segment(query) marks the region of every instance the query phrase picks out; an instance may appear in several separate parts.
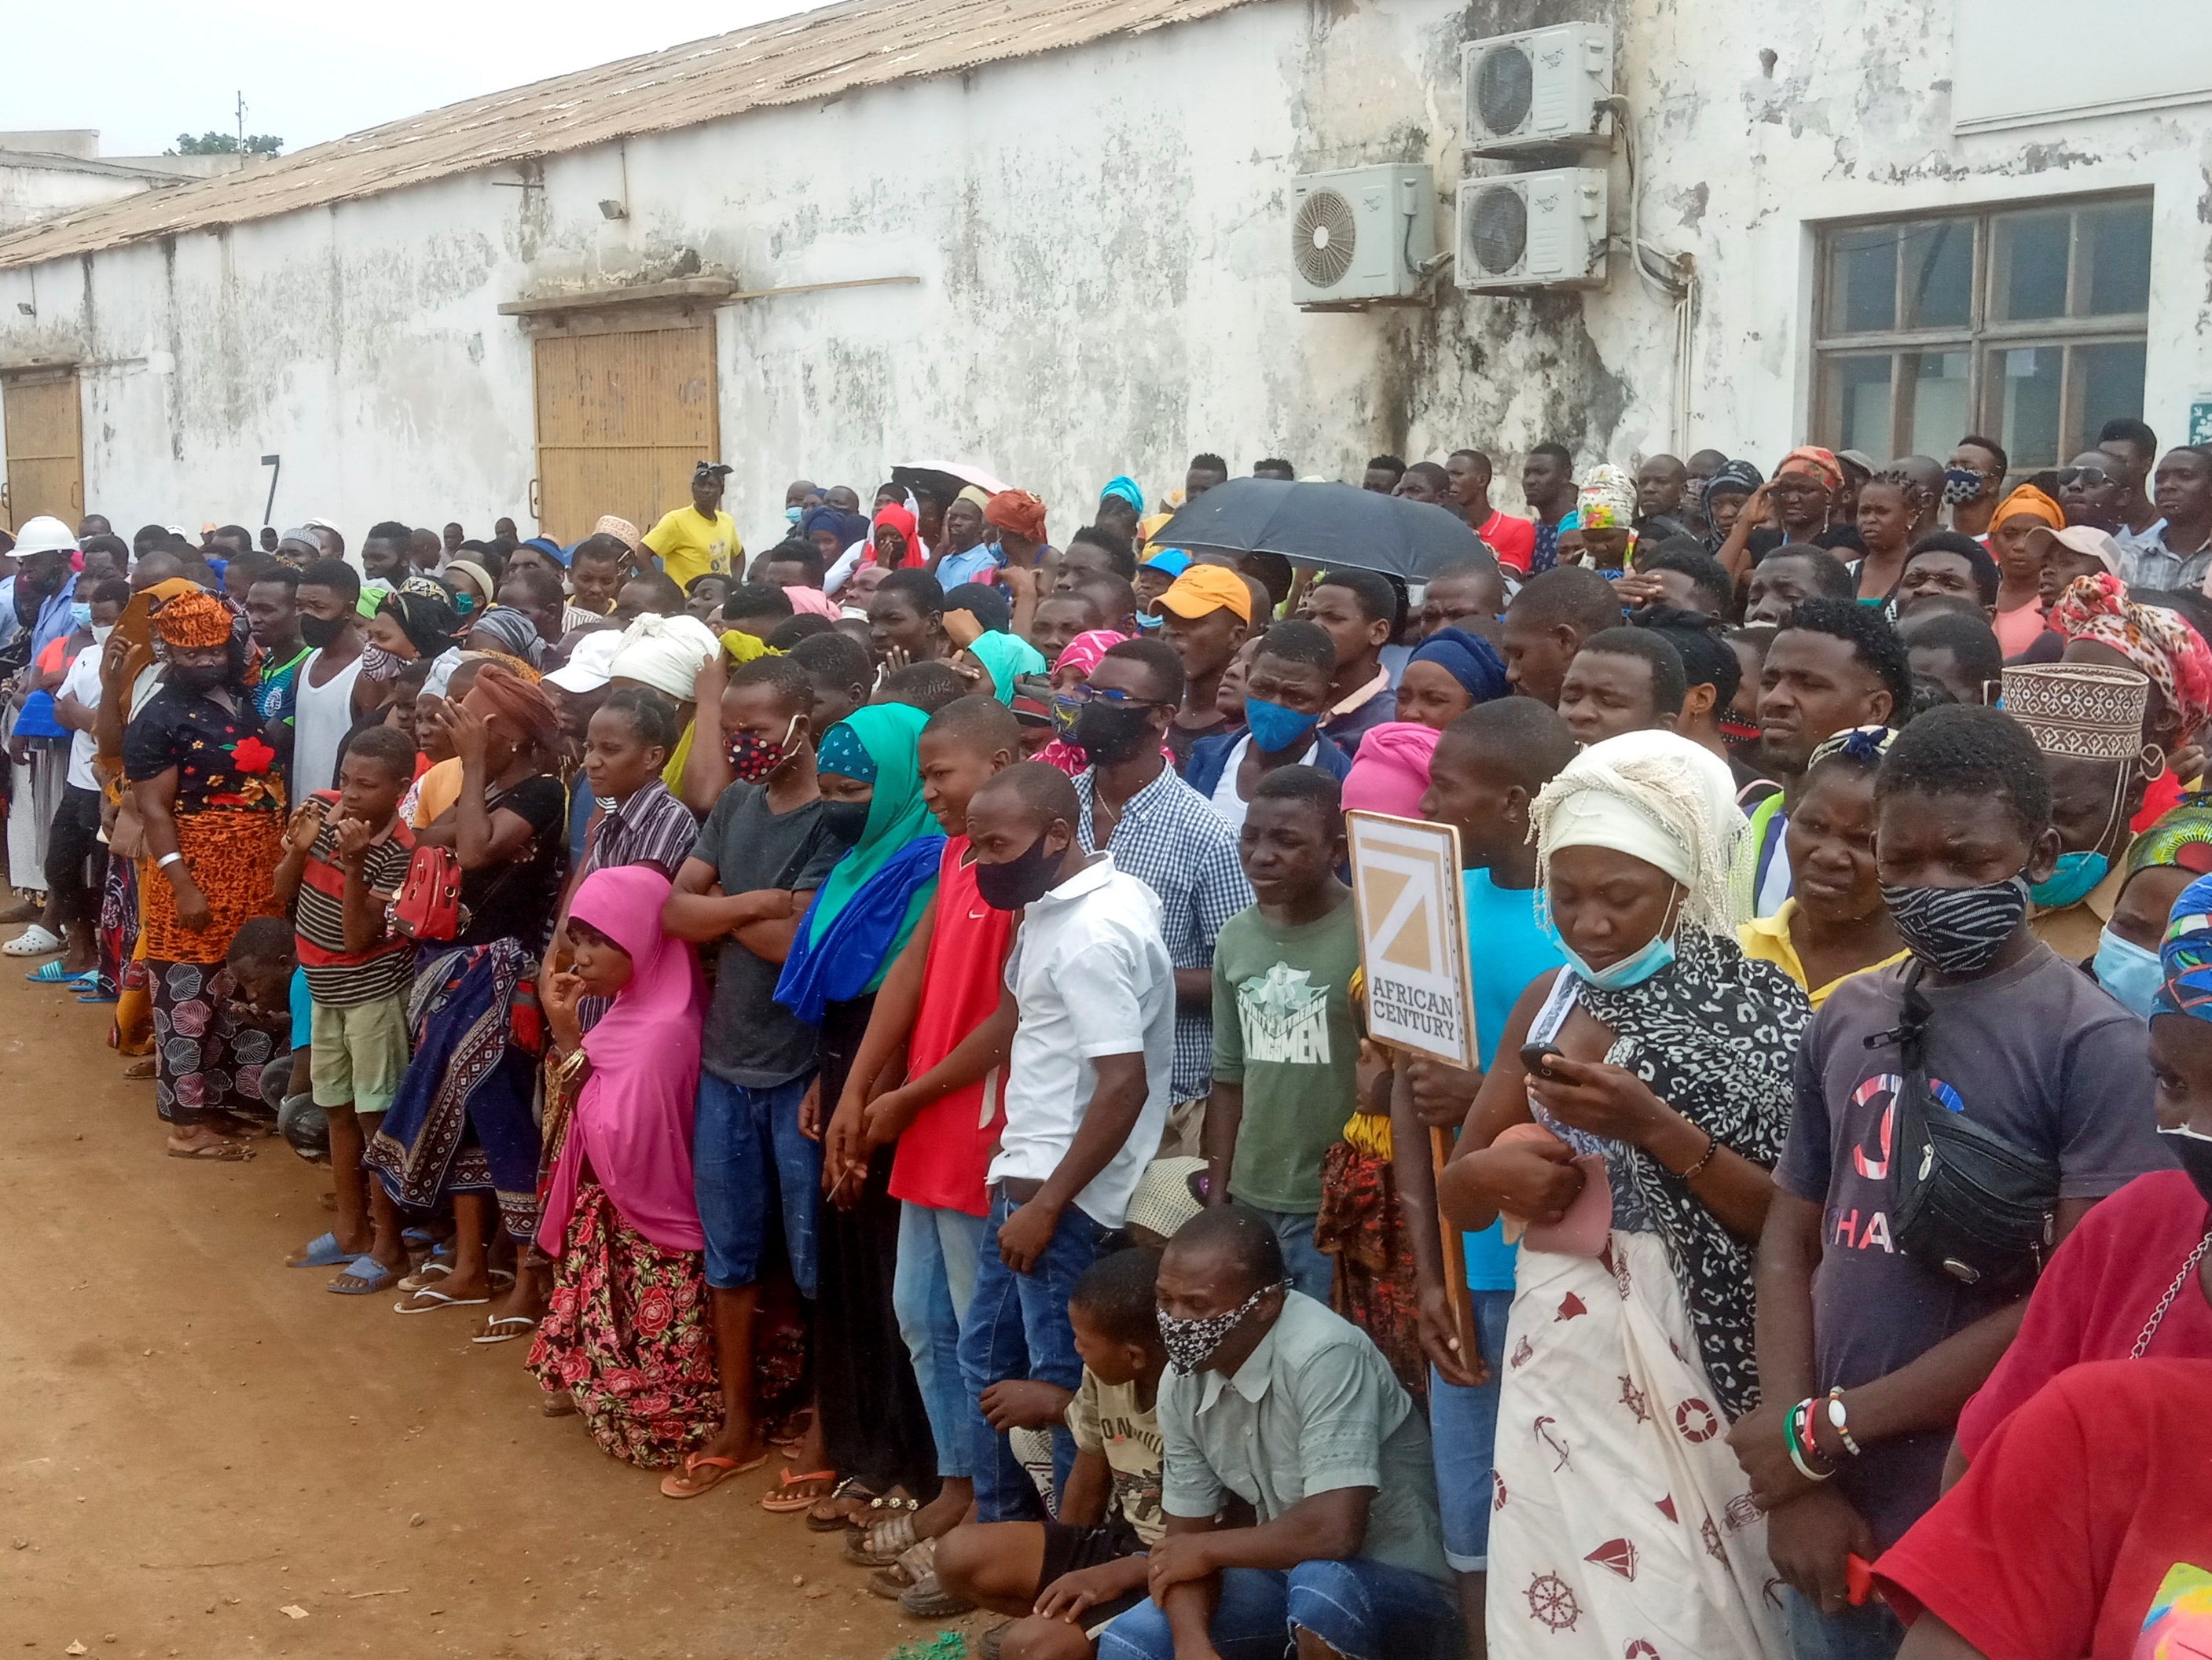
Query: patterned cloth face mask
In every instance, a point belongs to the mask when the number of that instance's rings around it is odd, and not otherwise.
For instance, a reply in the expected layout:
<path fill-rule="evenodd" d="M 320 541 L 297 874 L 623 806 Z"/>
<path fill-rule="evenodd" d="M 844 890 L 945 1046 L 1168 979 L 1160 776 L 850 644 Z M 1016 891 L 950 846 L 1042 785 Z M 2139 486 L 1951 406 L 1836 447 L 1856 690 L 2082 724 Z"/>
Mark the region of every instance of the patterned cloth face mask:
<path fill-rule="evenodd" d="M 1292 1283 L 1288 1279 L 1260 1287 L 1235 1309 L 1221 1315 L 1194 1319 L 1171 1317 L 1163 1310 L 1156 1310 L 1157 1322 L 1169 1359 L 1180 1374 L 1189 1375 L 1205 1365 L 1238 1323 L 1271 1292 L 1290 1291 Z"/>
<path fill-rule="evenodd" d="M 1997 883 L 1964 888 L 1882 886 L 1883 897 L 1904 943 L 1928 966 L 1949 976 L 1974 976 L 1993 963 L 2024 918 L 2029 901 L 2029 887 L 2023 877 L 2016 875 Z"/>
<path fill-rule="evenodd" d="M 728 738 L 728 757 L 734 776 L 739 781 L 755 784 L 763 781 L 788 759 L 792 752 L 790 741 L 795 728 L 797 716 L 792 718 L 781 741 L 764 739 L 749 732 L 740 731 Z"/>

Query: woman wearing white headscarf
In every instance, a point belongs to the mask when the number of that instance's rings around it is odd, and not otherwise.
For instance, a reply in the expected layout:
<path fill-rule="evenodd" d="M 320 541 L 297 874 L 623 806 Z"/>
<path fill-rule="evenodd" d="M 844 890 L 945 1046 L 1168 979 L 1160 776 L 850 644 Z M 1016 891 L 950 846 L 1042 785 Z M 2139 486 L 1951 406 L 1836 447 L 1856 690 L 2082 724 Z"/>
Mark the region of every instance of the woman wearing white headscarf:
<path fill-rule="evenodd" d="M 1501 1213 L 1531 1229 L 1519 1256 L 1499 1408 L 1487 1602 L 1490 1655 L 1579 1660 L 1648 1653 L 1724 1660 L 1786 1655 L 1761 1519 L 1723 1432 L 1758 1401 L 1753 1343 L 1753 1257 L 1790 1114 L 1791 1062 L 1808 1012 L 1804 994 L 1777 968 L 1742 956 L 1729 910 L 1728 871 L 1741 820 L 1728 767 L 1700 746 L 1671 733 L 1638 731 L 1587 748 L 1543 789 L 1531 810 L 1545 903 L 1569 966 L 1539 977 L 1522 994 L 1438 1189 L 1443 1207 L 1462 1226 L 1483 1227 Z M 1552 1052 L 1534 1075 L 1519 1060 L 1528 1043 Z"/>

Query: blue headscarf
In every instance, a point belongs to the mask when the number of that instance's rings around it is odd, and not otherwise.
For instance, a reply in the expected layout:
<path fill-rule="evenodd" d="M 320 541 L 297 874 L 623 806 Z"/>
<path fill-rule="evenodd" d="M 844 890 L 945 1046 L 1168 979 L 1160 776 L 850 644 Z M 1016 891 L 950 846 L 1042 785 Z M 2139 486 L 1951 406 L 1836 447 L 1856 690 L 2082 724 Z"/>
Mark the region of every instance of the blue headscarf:
<path fill-rule="evenodd" d="M 829 530 L 836 538 L 841 550 L 866 539 L 870 534 L 870 522 L 866 517 L 823 504 L 807 511 L 801 520 L 800 531 L 810 538 L 818 530 Z"/>
<path fill-rule="evenodd" d="M 2181 1015 L 2212 1021 L 2212 875 L 2195 879 L 2175 901 L 2160 952 L 2164 982 L 2152 1000 L 2152 1015 Z"/>
<path fill-rule="evenodd" d="M 792 941 L 774 998 L 807 1025 L 819 1025 L 828 1002 L 847 1000 L 876 989 L 913 932 L 933 895 L 945 841 L 921 797 L 916 748 L 928 714 L 907 704 L 887 703 L 863 707 L 825 733 L 817 761 L 817 769 L 872 782 L 874 792 L 860 839 L 824 879 Z"/>
<path fill-rule="evenodd" d="M 1444 669 L 1467 690 L 1474 702 L 1480 703 L 1508 696 L 1510 690 L 1501 655 L 1488 641 L 1453 626 L 1430 635 L 1413 654 L 1407 662 L 1431 662 Z"/>
<path fill-rule="evenodd" d="M 1102 488 L 1101 500 L 1109 497 L 1117 497 L 1127 502 L 1142 516 L 1145 504 L 1143 492 L 1134 480 L 1127 476 L 1116 476 Z"/>
<path fill-rule="evenodd" d="M 558 565 L 565 569 L 570 563 L 570 552 L 552 538 L 542 536 L 528 539 L 520 544 L 544 552 Z"/>

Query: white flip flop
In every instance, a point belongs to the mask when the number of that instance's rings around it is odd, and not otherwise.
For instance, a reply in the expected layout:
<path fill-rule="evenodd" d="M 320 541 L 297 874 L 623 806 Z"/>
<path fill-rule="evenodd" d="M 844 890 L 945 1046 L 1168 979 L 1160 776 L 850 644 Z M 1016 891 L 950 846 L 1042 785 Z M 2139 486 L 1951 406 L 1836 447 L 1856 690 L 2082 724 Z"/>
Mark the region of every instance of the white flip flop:
<path fill-rule="evenodd" d="M 395 1313 L 404 1316 L 418 1315 L 452 1306 L 466 1306 L 487 1304 L 491 1301 L 489 1295 L 471 1298 L 458 1298 L 427 1286 L 413 1292 L 410 1297 L 393 1305 Z"/>
<path fill-rule="evenodd" d="M 498 1316 L 488 1320 L 486 1333 L 473 1337 L 471 1341 L 477 1345 L 493 1345 L 517 1340 L 529 1335 L 538 1326 L 537 1319 L 528 1316 Z M 521 1329 L 503 1329 L 516 1327 Z"/>
<path fill-rule="evenodd" d="M 41 925 L 33 922 L 21 935 L 0 946 L 0 953 L 12 958 L 27 958 L 56 954 L 64 949 L 65 941 Z"/>

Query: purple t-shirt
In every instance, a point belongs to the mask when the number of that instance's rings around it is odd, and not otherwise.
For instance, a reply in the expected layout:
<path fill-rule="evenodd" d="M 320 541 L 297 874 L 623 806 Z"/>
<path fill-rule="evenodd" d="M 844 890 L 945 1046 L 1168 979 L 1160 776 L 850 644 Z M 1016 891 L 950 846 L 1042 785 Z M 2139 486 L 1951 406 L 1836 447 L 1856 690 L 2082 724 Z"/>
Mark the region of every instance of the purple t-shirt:
<path fill-rule="evenodd" d="M 1783 1189 L 1823 1207 L 1823 1255 L 1813 1281 L 1818 1389 L 1856 1386 L 1888 1374 L 2020 1295 L 1975 1287 L 1897 1251 L 1890 1235 L 1892 1110 L 1900 1079 L 1894 1042 L 1869 1049 L 1863 1039 L 1899 1025 L 1905 964 L 1840 982 L 1808 1029 L 1796 1063 L 1796 1106 L 1777 1179 Z M 1937 1100 L 2058 1165 L 2062 1198 L 2102 1199 L 2139 1175 L 2172 1164 L 2156 1136 L 2145 1026 L 2090 980 L 2039 943 L 2020 964 L 1978 982 L 1925 989 L 1931 1010 L 1925 1061 Z M 1886 1548 L 1936 1500 L 1951 1432 L 1946 1429 L 1880 1442 L 1843 1466 L 1835 1482 L 1868 1518 Z"/>

